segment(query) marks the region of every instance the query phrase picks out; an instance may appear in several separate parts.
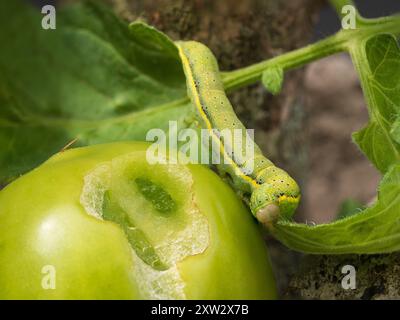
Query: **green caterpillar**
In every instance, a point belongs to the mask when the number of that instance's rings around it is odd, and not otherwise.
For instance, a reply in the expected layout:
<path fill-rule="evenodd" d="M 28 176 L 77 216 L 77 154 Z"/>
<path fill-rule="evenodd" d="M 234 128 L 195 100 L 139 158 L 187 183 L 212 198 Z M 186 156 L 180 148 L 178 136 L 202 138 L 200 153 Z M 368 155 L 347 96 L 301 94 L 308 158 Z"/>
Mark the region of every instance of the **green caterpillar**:
<path fill-rule="evenodd" d="M 290 219 L 294 213 L 300 200 L 300 192 L 297 183 L 283 170 L 277 167 L 263 155 L 258 146 L 254 142 L 254 157 L 243 162 L 237 160 L 245 158 L 245 150 L 242 148 L 237 155 L 230 151 L 236 148 L 230 146 L 212 129 L 225 130 L 240 129 L 246 136 L 246 129 L 236 116 L 224 90 L 223 84 L 220 78 L 218 64 L 211 51 L 205 46 L 197 42 L 176 42 L 187 81 L 188 94 L 195 109 L 195 113 L 202 127 L 210 131 L 210 136 L 214 143 L 218 143 L 221 154 L 231 158 L 230 164 L 218 164 L 217 168 L 222 175 L 228 176 L 232 186 L 243 198 L 248 204 L 254 216 L 263 224 L 270 224 L 280 217 Z M 252 172 L 245 171 L 246 161 L 253 161 L 253 168 Z"/>

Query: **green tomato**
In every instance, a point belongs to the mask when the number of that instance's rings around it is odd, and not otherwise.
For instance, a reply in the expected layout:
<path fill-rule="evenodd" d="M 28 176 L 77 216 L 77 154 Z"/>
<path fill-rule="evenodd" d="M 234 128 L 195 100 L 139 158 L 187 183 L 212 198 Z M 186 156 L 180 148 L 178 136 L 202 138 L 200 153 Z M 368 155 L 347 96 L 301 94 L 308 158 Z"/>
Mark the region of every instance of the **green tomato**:
<path fill-rule="evenodd" d="M 55 155 L 41 166 L 16 180 L 0 192 L 0 299 L 270 299 L 276 297 L 275 285 L 265 246 L 260 231 L 248 211 L 230 188 L 212 171 L 200 165 L 150 164 L 146 160 L 147 143 L 130 142 L 100 145 L 73 149 Z"/>

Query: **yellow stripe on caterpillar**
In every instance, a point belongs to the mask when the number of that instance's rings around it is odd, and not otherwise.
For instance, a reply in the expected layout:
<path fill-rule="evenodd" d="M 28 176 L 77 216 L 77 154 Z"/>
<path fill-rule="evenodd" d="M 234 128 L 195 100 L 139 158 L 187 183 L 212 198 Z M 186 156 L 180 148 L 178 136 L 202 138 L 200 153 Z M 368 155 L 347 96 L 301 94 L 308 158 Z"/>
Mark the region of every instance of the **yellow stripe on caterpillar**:
<path fill-rule="evenodd" d="M 231 130 L 241 129 L 243 136 L 246 129 L 237 117 L 224 91 L 216 59 L 208 48 L 200 43 L 192 41 L 176 43 L 178 48 L 187 82 L 188 93 L 200 122 L 204 128 L 208 130 L 212 140 L 218 144 L 220 154 L 226 159 L 230 159 L 229 163 L 216 164 L 221 172 L 231 177 L 231 184 L 240 194 L 244 194 L 254 216 L 262 222 L 276 216 L 283 216 L 287 219 L 292 216 L 300 200 L 300 192 L 297 183 L 283 170 L 274 166 L 272 162 L 263 156 L 258 146 L 254 143 L 254 157 L 251 159 L 255 165 L 252 173 L 246 172 L 234 159 L 245 158 L 246 152 L 242 144 L 238 146 L 240 157 L 236 153 L 232 158 L 226 150 L 234 150 L 235 142 L 231 145 L 225 146 L 226 141 L 223 141 L 221 137 L 215 134 L 214 129 L 222 130 L 227 129 Z"/>
<path fill-rule="evenodd" d="M 198 113 L 206 125 L 208 130 L 210 130 L 211 136 L 216 139 L 219 144 L 220 148 L 220 152 L 225 156 L 230 158 L 227 154 L 223 145 L 213 132 L 213 127 L 202 107 L 199 92 L 196 85 L 191 67 L 189 61 L 184 52 L 182 46 L 178 44 L 179 54 L 181 58 L 185 72 L 187 76 L 188 91 L 190 90 L 192 94 L 192 101 L 194 104 Z M 232 165 L 236 174 L 244 179 L 254 187 L 258 187 L 257 182 L 250 177 L 243 173 L 243 171 L 237 166 L 235 162 L 231 159 Z"/>

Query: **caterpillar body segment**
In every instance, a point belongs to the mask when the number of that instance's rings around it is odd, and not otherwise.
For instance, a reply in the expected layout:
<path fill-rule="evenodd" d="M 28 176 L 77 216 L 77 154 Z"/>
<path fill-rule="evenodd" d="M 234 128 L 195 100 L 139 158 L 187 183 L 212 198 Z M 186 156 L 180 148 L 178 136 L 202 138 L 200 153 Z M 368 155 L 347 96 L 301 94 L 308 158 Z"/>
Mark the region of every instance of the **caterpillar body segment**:
<path fill-rule="evenodd" d="M 218 143 L 220 155 L 231 161 L 215 164 L 222 175 L 227 175 L 233 188 L 245 198 L 244 200 L 248 203 L 253 214 L 261 223 L 268 225 L 280 218 L 291 218 L 300 200 L 300 192 L 297 183 L 283 170 L 277 167 L 268 159 L 262 153 L 258 146 L 250 139 L 253 150 L 251 159 L 247 157 L 246 146 L 242 144 L 234 146 L 236 139 L 224 139 L 221 134 L 224 130 L 240 132 L 241 141 L 249 141 L 247 130 L 237 117 L 230 102 L 225 93 L 217 62 L 211 51 L 202 44 L 194 41 L 176 42 L 178 48 L 186 78 L 188 95 L 190 98 L 201 126 L 209 131 L 213 143 Z M 251 172 L 247 169 L 251 167 Z"/>

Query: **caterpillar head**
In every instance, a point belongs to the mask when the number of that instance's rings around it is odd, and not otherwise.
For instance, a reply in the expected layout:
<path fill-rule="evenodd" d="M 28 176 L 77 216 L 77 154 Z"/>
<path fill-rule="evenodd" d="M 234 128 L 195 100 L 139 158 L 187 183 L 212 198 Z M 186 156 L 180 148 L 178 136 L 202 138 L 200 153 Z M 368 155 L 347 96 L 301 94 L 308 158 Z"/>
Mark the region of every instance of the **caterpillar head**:
<path fill-rule="evenodd" d="M 269 225 L 278 219 L 291 219 L 300 201 L 300 191 L 297 184 L 287 173 L 280 169 L 274 168 L 274 174 L 269 176 L 265 181 L 256 188 L 252 193 L 250 201 L 250 209 L 257 219 L 264 225 Z"/>

